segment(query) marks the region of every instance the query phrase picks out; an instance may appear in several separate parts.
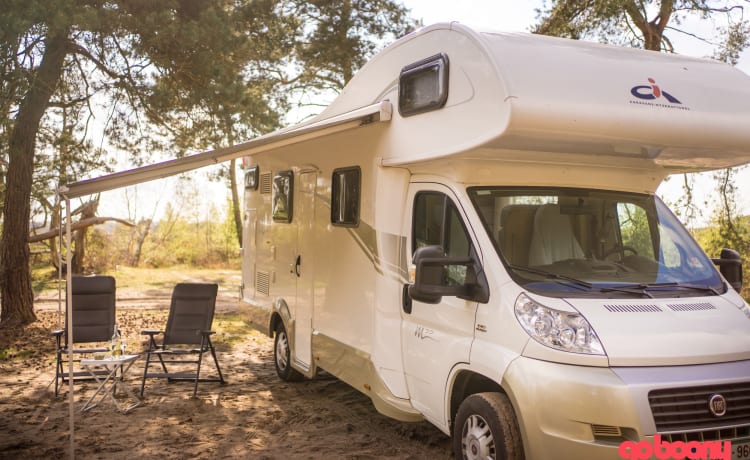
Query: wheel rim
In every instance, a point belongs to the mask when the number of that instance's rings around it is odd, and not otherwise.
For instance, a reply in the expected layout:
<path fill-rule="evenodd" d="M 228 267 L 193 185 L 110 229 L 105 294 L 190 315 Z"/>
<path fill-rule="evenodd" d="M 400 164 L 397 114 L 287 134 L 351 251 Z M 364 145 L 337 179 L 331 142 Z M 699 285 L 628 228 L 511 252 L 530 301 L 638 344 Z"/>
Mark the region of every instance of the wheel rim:
<path fill-rule="evenodd" d="M 278 331 L 278 335 L 276 343 L 276 362 L 278 367 L 282 371 L 286 369 L 288 364 L 289 348 L 288 340 L 285 331 L 281 330 L 283 331 Z"/>
<path fill-rule="evenodd" d="M 464 454 L 464 458 L 469 460 L 488 459 L 496 459 L 494 437 L 488 424 L 484 418 L 475 414 L 467 418 L 464 424 L 462 432 L 462 449 Z"/>

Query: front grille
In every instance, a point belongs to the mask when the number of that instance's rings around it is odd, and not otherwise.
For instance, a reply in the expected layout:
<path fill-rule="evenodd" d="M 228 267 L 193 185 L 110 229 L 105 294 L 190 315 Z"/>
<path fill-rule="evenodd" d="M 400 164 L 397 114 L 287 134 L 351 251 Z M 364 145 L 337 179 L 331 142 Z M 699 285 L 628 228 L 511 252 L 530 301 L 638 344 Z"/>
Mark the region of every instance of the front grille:
<path fill-rule="evenodd" d="M 657 431 L 661 433 L 674 433 L 694 431 L 708 431 L 750 425 L 750 381 L 741 383 L 710 386 L 692 387 L 652 390 L 648 396 Z M 709 401 L 712 396 L 717 394 L 723 395 L 726 400 L 726 413 L 722 416 L 715 416 L 710 412 Z"/>
<path fill-rule="evenodd" d="M 696 441 L 700 442 L 711 441 L 730 441 L 750 438 L 750 425 L 731 428 L 698 431 L 679 433 L 671 433 L 662 435 L 663 441 L 672 442 L 680 441 L 685 442 Z"/>

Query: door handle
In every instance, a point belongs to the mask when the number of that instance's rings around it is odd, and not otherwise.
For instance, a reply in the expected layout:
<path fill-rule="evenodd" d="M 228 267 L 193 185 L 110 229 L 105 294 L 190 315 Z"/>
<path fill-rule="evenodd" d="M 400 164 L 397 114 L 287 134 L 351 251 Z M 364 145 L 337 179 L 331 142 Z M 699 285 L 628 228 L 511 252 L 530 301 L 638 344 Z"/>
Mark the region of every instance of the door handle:
<path fill-rule="evenodd" d="M 295 262 L 294 271 L 297 277 L 300 277 L 300 271 L 301 259 L 301 255 L 298 255 Z"/>
<path fill-rule="evenodd" d="M 413 305 L 412 300 L 408 292 L 409 284 L 404 284 L 402 290 L 402 308 L 405 313 L 411 314 Z"/>

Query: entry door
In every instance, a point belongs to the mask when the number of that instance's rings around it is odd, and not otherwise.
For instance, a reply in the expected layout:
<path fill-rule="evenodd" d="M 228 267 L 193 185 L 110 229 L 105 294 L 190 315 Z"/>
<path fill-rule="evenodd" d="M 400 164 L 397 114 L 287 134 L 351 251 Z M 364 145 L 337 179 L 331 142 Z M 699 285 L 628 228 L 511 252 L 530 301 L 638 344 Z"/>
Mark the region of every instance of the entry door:
<path fill-rule="evenodd" d="M 313 292 L 314 267 L 315 219 L 315 189 L 317 176 L 316 172 L 302 172 L 299 176 L 299 183 L 295 213 L 298 220 L 298 252 L 294 268 L 294 272 L 297 277 L 294 337 L 295 362 L 302 368 L 309 369 L 311 361 L 312 314 L 314 301 Z"/>
<path fill-rule="evenodd" d="M 411 305 L 411 312 L 402 311 L 402 331 L 404 364 L 410 398 L 413 406 L 437 425 L 447 426 L 445 392 L 449 374 L 456 364 L 469 362 L 470 351 L 474 336 L 474 328 L 477 302 L 444 296 L 438 304 L 429 304 L 413 301 Z M 424 246 L 441 245 L 449 256 L 468 256 L 472 246 L 472 235 L 465 223 L 464 213 L 450 190 L 438 184 L 411 184 L 408 201 L 411 205 L 410 217 L 405 220 L 404 233 L 409 236 L 405 250 L 407 259 L 411 261 L 415 250 Z M 455 266 L 448 269 L 448 278 L 462 284 L 462 267 Z"/>

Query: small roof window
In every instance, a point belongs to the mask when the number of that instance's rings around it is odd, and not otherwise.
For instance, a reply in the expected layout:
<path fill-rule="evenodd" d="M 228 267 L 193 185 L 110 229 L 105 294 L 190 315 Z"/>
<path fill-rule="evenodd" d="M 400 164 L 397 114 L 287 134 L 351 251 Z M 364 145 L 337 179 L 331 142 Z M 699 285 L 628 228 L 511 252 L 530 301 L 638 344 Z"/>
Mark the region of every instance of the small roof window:
<path fill-rule="evenodd" d="M 448 58 L 446 54 L 441 53 L 404 67 L 401 72 L 399 82 L 399 113 L 405 117 L 428 111 L 440 109 L 445 105 L 448 95 Z"/>

